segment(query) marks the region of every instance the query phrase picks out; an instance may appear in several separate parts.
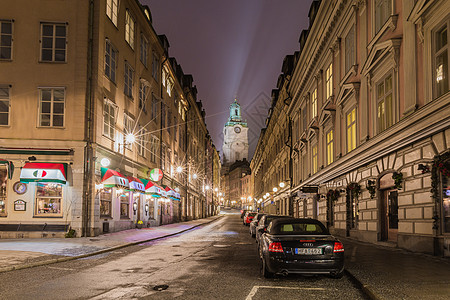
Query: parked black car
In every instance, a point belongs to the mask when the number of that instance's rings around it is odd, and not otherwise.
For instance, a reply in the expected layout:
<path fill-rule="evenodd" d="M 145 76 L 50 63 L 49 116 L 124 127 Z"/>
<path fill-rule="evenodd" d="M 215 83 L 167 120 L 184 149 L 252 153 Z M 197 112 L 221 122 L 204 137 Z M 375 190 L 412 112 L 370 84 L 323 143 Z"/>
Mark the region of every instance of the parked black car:
<path fill-rule="evenodd" d="M 250 224 L 250 235 L 253 237 L 257 236 L 256 235 L 256 227 L 257 227 L 260 220 L 265 214 L 263 213 L 257 213 Z"/>
<path fill-rule="evenodd" d="M 278 215 L 270 214 L 266 214 L 268 215 L 265 215 L 261 218 L 256 227 L 256 242 L 259 243 L 260 238 L 263 232 L 264 234 L 265 230 L 271 221 L 277 218 L 291 218 L 290 216 Z"/>
<path fill-rule="evenodd" d="M 262 234 L 259 246 L 259 250 L 262 263 L 262 275 L 267 278 L 271 277 L 275 274 L 280 274 L 287 275 L 291 273 L 302 274 L 329 274 L 335 278 L 340 278 L 343 276 L 344 264 L 344 249 L 343 245 L 339 240 L 332 236 L 321 222 L 315 219 L 285 218 L 278 218 L 270 222 L 266 232 Z"/>

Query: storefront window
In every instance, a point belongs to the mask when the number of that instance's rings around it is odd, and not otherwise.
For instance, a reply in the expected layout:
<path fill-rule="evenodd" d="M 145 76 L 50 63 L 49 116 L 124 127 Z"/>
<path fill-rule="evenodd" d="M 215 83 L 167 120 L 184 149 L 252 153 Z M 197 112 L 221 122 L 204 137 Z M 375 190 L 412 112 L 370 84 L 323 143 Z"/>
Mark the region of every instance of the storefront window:
<path fill-rule="evenodd" d="M 443 215 L 444 229 L 445 233 L 450 233 L 450 177 L 448 176 L 442 175 L 443 196 Z"/>
<path fill-rule="evenodd" d="M 105 188 L 100 191 L 100 215 L 103 217 L 111 217 L 112 205 L 112 188 Z"/>
<path fill-rule="evenodd" d="M 129 192 L 124 192 L 124 193 L 119 195 L 120 201 L 120 217 L 123 218 L 129 218 L 129 207 L 130 199 Z"/>
<path fill-rule="evenodd" d="M 36 185 L 36 210 L 35 215 L 62 215 L 62 184 L 54 183 L 45 183 L 38 182 Z"/>
<path fill-rule="evenodd" d="M 0 216 L 5 216 L 7 215 L 6 210 L 6 201 L 7 197 L 6 193 L 7 191 L 6 187 L 7 183 L 7 168 L 4 166 L 0 166 Z"/>

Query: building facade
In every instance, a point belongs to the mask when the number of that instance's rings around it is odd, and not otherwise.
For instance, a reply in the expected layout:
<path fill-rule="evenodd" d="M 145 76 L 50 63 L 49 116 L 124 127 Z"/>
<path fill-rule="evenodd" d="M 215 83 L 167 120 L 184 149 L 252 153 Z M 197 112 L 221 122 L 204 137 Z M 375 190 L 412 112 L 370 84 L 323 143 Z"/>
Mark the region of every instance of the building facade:
<path fill-rule="evenodd" d="M 448 48 L 449 1 L 399 1 L 369 0 L 361 1 L 337 0 L 332 1 L 314 1 L 309 12 L 310 26 L 300 34 L 300 51 L 286 57 L 273 99 L 264 135 L 260 139 L 255 156 L 255 197 L 271 199 L 279 212 L 299 217 L 317 217 L 336 234 L 375 243 L 381 241 L 393 244 L 401 248 L 443 256 L 450 256 L 449 205 L 448 196 L 450 113 Z M 280 189 L 279 182 L 287 178 L 287 185 Z M 273 139 L 281 135 L 281 146 Z M 275 155 L 271 152 L 273 147 L 278 147 Z M 257 177 L 264 181 L 257 184 Z"/>
<path fill-rule="evenodd" d="M 158 35 L 153 28 L 150 9 L 135 0 L 104 0 L 57 2 L 44 0 L 38 2 L 8 1 L 8 10 L 1 11 L 0 84 L 1 109 L 0 140 L 0 166 L 2 185 L 0 204 L 0 231 L 2 237 L 33 237 L 60 236 L 70 228 L 75 230 L 77 236 L 93 236 L 101 233 L 133 228 L 140 221 L 147 227 L 203 216 L 191 208 L 190 171 L 205 167 L 206 127 L 201 109 L 198 105 L 192 75 L 185 75 L 175 59 L 168 56 L 169 43 L 165 35 Z M 189 148 L 187 142 L 189 133 L 200 141 Z"/>

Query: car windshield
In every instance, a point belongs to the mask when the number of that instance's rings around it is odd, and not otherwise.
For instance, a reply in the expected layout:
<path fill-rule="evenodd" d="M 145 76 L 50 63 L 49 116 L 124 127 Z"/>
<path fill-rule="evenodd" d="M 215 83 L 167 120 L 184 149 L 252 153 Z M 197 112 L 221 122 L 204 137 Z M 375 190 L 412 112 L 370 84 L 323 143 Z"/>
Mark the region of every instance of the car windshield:
<path fill-rule="evenodd" d="M 280 224 L 277 224 L 275 227 L 271 228 L 271 234 L 292 235 L 305 235 L 324 234 L 328 234 L 327 230 L 322 224 L 312 223 L 284 223 Z"/>

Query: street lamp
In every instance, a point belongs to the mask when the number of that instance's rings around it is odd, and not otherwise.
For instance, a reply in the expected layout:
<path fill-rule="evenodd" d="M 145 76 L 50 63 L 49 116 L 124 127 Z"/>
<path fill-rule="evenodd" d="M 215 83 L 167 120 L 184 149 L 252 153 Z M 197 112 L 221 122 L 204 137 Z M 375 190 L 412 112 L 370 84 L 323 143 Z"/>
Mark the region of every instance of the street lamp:
<path fill-rule="evenodd" d="M 179 166 L 176 168 L 176 172 L 178 173 L 182 173 L 183 169 L 181 166 Z"/>
<path fill-rule="evenodd" d="M 273 192 L 277 192 L 278 190 L 277 186 L 276 188 L 275 186 L 273 189 Z"/>
<path fill-rule="evenodd" d="M 284 188 L 285 187 L 285 183 L 284 182 L 280 182 L 279 185 L 280 188 Z"/>

